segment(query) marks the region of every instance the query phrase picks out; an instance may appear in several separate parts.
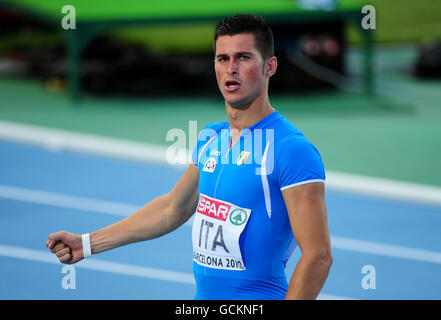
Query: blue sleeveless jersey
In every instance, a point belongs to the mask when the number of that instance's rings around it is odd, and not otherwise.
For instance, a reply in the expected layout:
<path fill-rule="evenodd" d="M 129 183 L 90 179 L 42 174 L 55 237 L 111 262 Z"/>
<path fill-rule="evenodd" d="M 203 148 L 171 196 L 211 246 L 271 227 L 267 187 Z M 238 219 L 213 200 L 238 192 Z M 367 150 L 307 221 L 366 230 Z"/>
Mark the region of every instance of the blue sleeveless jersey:
<path fill-rule="evenodd" d="M 286 263 L 297 245 L 292 233 L 287 211 L 282 194 L 283 190 L 302 184 L 325 181 L 325 171 L 320 154 L 301 132 L 276 111 L 249 128 L 244 128 L 237 143 L 230 149 L 230 130 L 228 122 L 213 123 L 205 127 L 200 134 L 192 156 L 193 162 L 199 169 L 199 201 L 194 218 L 192 233 L 193 249 L 193 267 L 197 288 L 195 299 L 251 299 L 255 300 L 272 299 L 284 299 L 288 286 L 285 271 Z"/>

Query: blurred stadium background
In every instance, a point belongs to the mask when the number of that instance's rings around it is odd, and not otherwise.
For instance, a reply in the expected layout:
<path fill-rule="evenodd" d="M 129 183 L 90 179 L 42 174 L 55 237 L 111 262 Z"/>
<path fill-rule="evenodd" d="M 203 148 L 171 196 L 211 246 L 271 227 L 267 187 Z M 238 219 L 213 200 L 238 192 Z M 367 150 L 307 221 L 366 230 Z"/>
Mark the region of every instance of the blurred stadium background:
<path fill-rule="evenodd" d="M 303 132 L 320 151 L 328 173 L 327 199 L 335 262 L 320 299 L 441 299 L 441 15 L 441 0 L 338 0 L 290 0 L 193 2 L 127 0 L 120 2 L 74 0 L 62 1 L 0 0 L 0 299 L 192 299 L 195 290 L 191 275 L 190 227 L 160 239 L 102 254 L 77 270 L 77 290 L 62 289 L 62 266 L 51 258 L 44 246 L 48 234 L 63 229 L 83 234 L 113 222 L 172 187 L 184 167 L 167 165 L 165 157 L 173 140 L 167 139 L 169 130 L 178 129 L 190 136 L 189 121 L 197 121 L 197 131 L 210 122 L 226 120 L 223 101 L 217 89 L 213 68 L 212 37 L 216 21 L 226 15 L 246 12 L 262 15 L 274 30 L 279 68 L 270 85 L 270 97 L 273 106 Z M 361 25 L 363 5 L 373 5 L 376 11 L 376 30 L 364 30 Z M 377 288 L 366 289 L 361 286 L 364 265 L 373 265 L 377 273 Z M 66 14 L 61 11 L 64 5 L 74 6 L 76 15 L 76 30 L 63 30 L 61 23 Z M 286 271 L 291 274 L 299 250 Z"/>

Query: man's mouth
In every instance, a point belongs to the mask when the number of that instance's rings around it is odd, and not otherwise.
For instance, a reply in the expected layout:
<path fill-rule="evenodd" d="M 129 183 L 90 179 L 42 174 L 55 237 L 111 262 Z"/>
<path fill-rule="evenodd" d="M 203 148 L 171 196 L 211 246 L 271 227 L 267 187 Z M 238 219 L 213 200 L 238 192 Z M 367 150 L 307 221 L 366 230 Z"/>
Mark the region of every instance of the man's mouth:
<path fill-rule="evenodd" d="M 240 85 L 241 85 L 239 81 L 235 80 L 226 80 L 225 83 L 225 89 L 229 92 L 233 92 L 239 89 Z"/>

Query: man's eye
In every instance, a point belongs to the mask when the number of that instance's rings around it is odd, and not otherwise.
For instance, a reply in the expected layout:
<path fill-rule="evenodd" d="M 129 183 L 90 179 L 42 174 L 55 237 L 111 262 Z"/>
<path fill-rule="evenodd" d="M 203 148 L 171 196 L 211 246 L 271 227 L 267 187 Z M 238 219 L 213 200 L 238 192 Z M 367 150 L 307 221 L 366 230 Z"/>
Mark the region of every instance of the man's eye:
<path fill-rule="evenodd" d="M 219 62 L 224 62 L 228 59 L 225 57 L 220 57 L 216 60 Z"/>
<path fill-rule="evenodd" d="M 241 58 L 239 59 L 244 60 L 248 60 L 250 57 L 246 55 L 243 55 L 239 57 Z"/>

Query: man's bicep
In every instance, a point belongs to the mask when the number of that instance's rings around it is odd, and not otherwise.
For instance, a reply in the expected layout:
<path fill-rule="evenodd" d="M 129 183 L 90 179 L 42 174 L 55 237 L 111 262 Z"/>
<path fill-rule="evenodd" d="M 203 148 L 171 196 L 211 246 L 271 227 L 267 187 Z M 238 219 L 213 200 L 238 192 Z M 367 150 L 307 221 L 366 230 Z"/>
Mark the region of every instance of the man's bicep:
<path fill-rule="evenodd" d="M 303 253 L 307 252 L 311 252 L 315 254 L 323 252 L 327 253 L 330 249 L 330 242 L 327 217 L 327 213 L 325 201 L 324 183 L 316 182 L 297 186 L 283 190 L 282 192 L 288 212 L 290 222 L 293 233 L 296 240 Z"/>
<path fill-rule="evenodd" d="M 170 197 L 170 201 L 174 211 L 187 217 L 190 217 L 194 212 L 197 205 L 198 200 L 199 196 L 198 192 L 199 176 L 199 171 L 197 167 L 192 163 L 191 163 L 186 170 L 179 180 L 173 188 L 168 195 Z"/>

